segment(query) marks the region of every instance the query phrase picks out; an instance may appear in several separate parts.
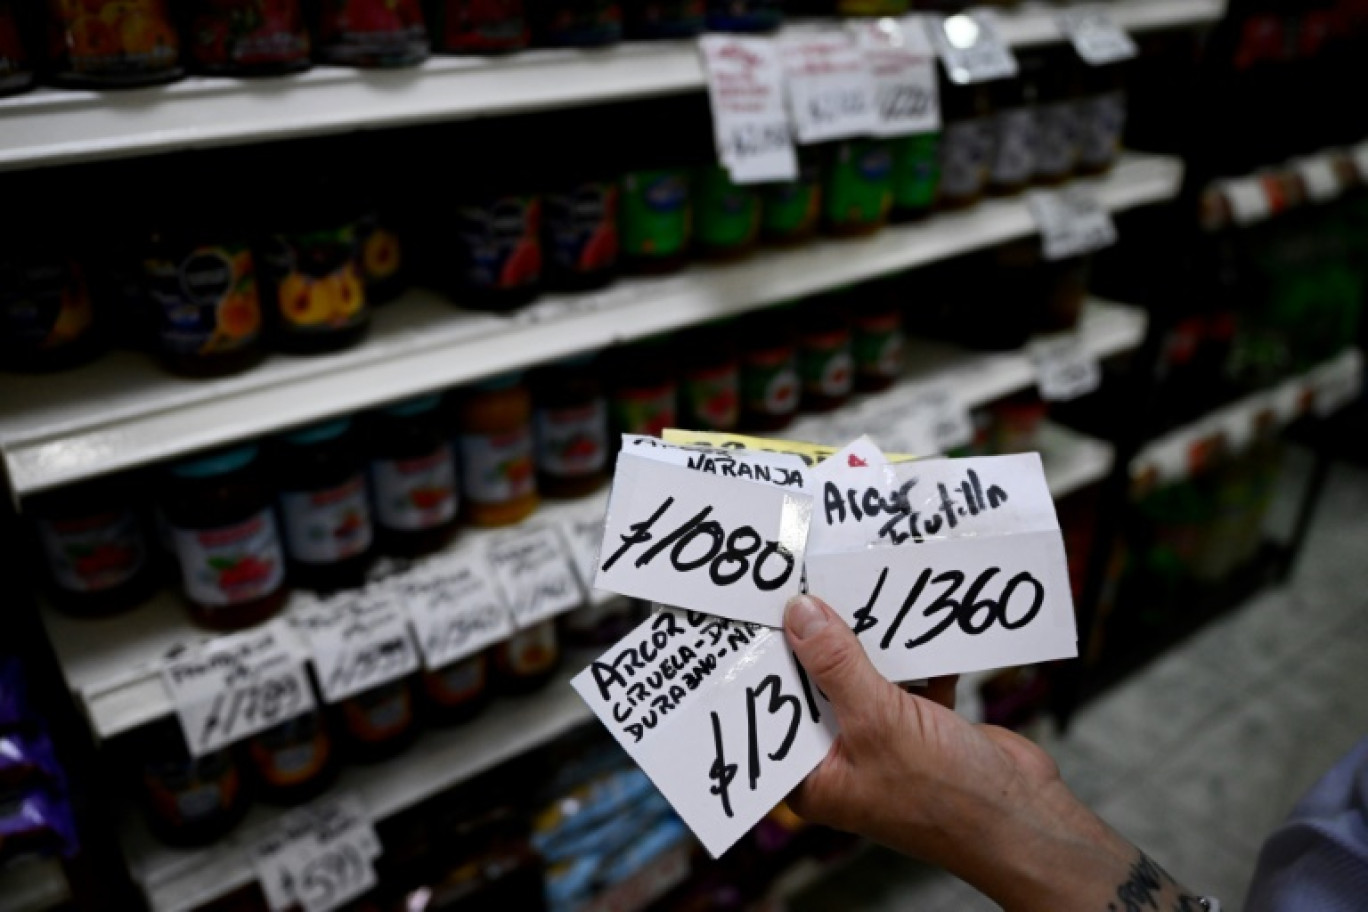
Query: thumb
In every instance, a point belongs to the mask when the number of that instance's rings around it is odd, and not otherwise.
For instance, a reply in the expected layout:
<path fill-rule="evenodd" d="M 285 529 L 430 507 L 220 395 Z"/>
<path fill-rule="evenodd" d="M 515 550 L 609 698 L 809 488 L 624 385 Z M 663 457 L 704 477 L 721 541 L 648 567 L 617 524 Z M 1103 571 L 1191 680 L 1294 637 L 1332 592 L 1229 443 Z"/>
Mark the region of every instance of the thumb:
<path fill-rule="evenodd" d="M 815 685 L 831 703 L 843 728 L 856 717 L 867 713 L 877 705 L 882 689 L 893 687 L 877 671 L 849 626 L 824 601 L 809 595 L 798 595 L 787 603 L 784 620 L 785 632 L 789 645 Z"/>

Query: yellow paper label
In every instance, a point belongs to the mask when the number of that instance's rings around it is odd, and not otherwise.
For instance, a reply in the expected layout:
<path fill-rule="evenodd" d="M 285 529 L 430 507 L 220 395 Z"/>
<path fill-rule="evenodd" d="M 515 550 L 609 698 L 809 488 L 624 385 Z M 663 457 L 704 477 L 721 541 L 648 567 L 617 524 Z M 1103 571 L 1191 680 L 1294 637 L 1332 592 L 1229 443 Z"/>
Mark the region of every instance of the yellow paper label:
<path fill-rule="evenodd" d="M 724 432 L 691 431 L 672 428 L 665 428 L 661 435 L 664 442 L 685 446 L 701 446 L 725 449 L 741 449 L 784 453 L 798 455 L 809 466 L 817 464 L 836 452 L 841 448 L 803 442 L 764 438 Z M 910 454 L 885 453 L 885 457 L 891 463 L 913 462 L 917 457 Z"/>

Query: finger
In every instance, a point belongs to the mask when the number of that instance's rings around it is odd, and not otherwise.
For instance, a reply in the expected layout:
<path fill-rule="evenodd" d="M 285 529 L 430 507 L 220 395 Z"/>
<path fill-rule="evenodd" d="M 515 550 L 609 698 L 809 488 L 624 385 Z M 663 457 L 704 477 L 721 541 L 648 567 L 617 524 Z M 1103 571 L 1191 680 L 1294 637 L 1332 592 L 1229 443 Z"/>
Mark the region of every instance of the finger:
<path fill-rule="evenodd" d="M 799 595 L 790 600 L 785 611 L 785 632 L 791 648 L 814 684 L 828 699 L 842 725 L 875 707 L 882 697 L 881 690 L 892 686 L 876 670 L 852 631 L 836 613 L 821 600 L 809 595 Z"/>

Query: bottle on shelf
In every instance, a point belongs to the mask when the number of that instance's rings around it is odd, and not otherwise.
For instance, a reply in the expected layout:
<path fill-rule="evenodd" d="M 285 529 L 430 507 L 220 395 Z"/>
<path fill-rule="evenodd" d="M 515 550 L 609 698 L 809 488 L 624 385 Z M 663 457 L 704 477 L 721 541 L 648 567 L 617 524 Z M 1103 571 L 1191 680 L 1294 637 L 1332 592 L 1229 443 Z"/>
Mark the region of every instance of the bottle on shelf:
<path fill-rule="evenodd" d="M 889 388 L 902 376 L 904 368 L 905 340 L 899 308 L 887 294 L 862 292 L 851 305 L 852 347 L 855 370 L 855 386 L 858 391 L 871 392 Z"/>
<path fill-rule="evenodd" d="M 1126 62 L 1083 68 L 1081 94 L 1076 103 L 1079 134 L 1077 167 L 1080 172 L 1086 174 L 1103 173 L 1112 167 L 1119 155 L 1126 122 L 1127 102 L 1125 88 Z"/>
<path fill-rule="evenodd" d="M 762 201 L 762 236 L 767 242 L 785 245 L 806 241 L 816 233 L 822 212 L 822 172 L 820 151 L 812 147 L 797 148 L 798 161 L 798 175 L 794 180 L 759 184 Z"/>
<path fill-rule="evenodd" d="M 501 690 L 513 694 L 529 693 L 546 685 L 554 675 L 560 664 L 562 656 L 555 618 L 539 622 L 517 632 L 506 640 L 492 647 Z"/>
<path fill-rule="evenodd" d="M 1037 92 L 1036 133 L 1033 178 L 1037 183 L 1058 184 L 1073 176 L 1079 153 L 1079 130 L 1077 97 L 1079 93 L 1079 71 L 1071 50 L 1059 49 L 1019 58 L 1023 68 L 1029 69 L 1034 78 Z"/>
<path fill-rule="evenodd" d="M 149 0 L 135 5 L 119 0 L 85 0 L 81 2 L 46 2 L 48 63 L 53 79 L 63 85 L 82 88 L 120 88 L 142 86 L 172 81 L 183 76 L 180 39 L 167 0 Z"/>
<path fill-rule="evenodd" d="M 434 669 L 424 671 L 420 677 L 427 717 L 438 724 L 447 725 L 465 723 L 482 711 L 489 699 L 490 688 L 489 679 L 490 675 L 488 655 L 482 651 Z"/>
<path fill-rule="evenodd" d="M 830 233 L 840 236 L 855 236 L 871 234 L 882 228 L 888 221 L 892 206 L 893 174 L 892 143 L 882 139 L 857 138 L 837 141 L 828 148 L 825 165 L 822 198 L 826 228 Z"/>
<path fill-rule="evenodd" d="M 193 618 L 203 626 L 218 630 L 234 630 L 252 626 L 275 614 L 282 606 L 288 593 L 284 557 L 257 446 L 242 445 L 173 464 L 165 478 L 162 505 L 181 570 L 182 585 Z"/>
<path fill-rule="evenodd" d="M 1021 74 L 1014 78 L 998 80 L 989 84 L 993 102 L 993 151 L 988 170 L 988 184 L 991 192 L 1000 195 L 1019 192 L 1031 182 L 1036 170 L 1035 157 L 1038 144 L 1037 89 L 1034 72 L 1023 65 Z"/>
<path fill-rule="evenodd" d="M 940 180 L 938 202 L 943 208 L 962 208 L 976 203 L 982 196 L 987 184 L 994 146 L 994 122 L 988 88 L 983 84 L 959 86 L 942 77 L 940 83 L 943 123 L 940 157 Z"/>
<path fill-rule="evenodd" d="M 795 416 L 800 403 L 801 391 L 796 348 L 789 309 L 774 308 L 764 313 L 753 314 L 745 318 L 740 327 L 740 362 L 741 426 L 746 429 L 765 432 L 777 431 L 787 426 Z"/>
<path fill-rule="evenodd" d="M 695 244 L 703 257 L 720 260 L 733 260 L 743 257 L 754 249 L 758 241 L 762 210 L 761 195 L 756 185 L 743 185 L 734 183 L 725 167 L 709 162 L 694 172 L 692 205 L 695 219 L 694 234 Z"/>
<path fill-rule="evenodd" d="M 802 385 L 801 404 L 804 410 L 820 412 L 831 411 L 848 401 L 854 387 L 854 365 L 850 324 L 839 308 L 838 300 L 832 296 L 826 296 L 804 303 L 799 312 L 797 339 L 798 370 Z"/>
<path fill-rule="evenodd" d="M 548 177 L 544 202 L 544 251 L 548 286 L 567 291 L 592 290 L 608 284 L 616 275 L 619 256 L 619 216 L 620 194 L 617 169 L 603 145 L 606 121 L 601 115 L 576 111 L 573 116 L 551 117 L 547 128 L 557 135 L 564 147 L 560 155 L 546 166 Z"/>
<path fill-rule="evenodd" d="M 741 367 L 735 340 L 735 325 L 730 323 L 705 326 L 680 334 L 675 343 L 681 368 L 679 390 L 679 420 L 681 428 L 698 431 L 733 432 L 738 428 L 741 418 Z"/>
<path fill-rule="evenodd" d="M 430 27 L 434 50 L 440 53 L 461 54 L 486 54 L 516 51 L 529 47 L 531 33 L 525 0 L 436 0 L 431 4 Z"/>
<path fill-rule="evenodd" d="M 458 393 L 455 406 L 462 495 L 465 501 L 468 521 L 474 526 L 491 527 L 515 524 L 530 515 L 538 503 L 531 422 L 531 396 L 519 373 L 511 373 L 488 379 Z"/>
<path fill-rule="evenodd" d="M 333 729 L 341 733 L 346 758 L 361 763 L 373 763 L 392 758 L 408 748 L 419 734 L 419 723 L 413 685 L 409 678 L 400 678 L 376 686 L 332 705 Z"/>
<path fill-rule="evenodd" d="M 623 31 L 623 3 L 612 0 L 538 0 L 532 5 L 535 37 L 537 45 L 549 47 L 600 47 L 621 41 Z"/>
<path fill-rule="evenodd" d="M 456 529 L 459 503 L 454 457 L 447 437 L 440 396 L 428 394 L 369 414 L 364 437 L 370 442 L 368 474 L 374 511 L 373 518 L 379 551 L 392 556 L 411 558 L 437 552 L 450 540 Z"/>
<path fill-rule="evenodd" d="M 423 62 L 429 56 L 429 36 L 420 0 L 318 0 L 317 56 L 322 62 L 364 68 L 384 68 L 411 66 Z"/>
<path fill-rule="evenodd" d="M 333 784 L 340 768 L 340 761 L 323 712 L 315 708 L 247 739 L 244 747 L 245 765 L 253 780 L 255 796 L 272 804 L 293 805 L 308 801 L 321 794 Z"/>
<path fill-rule="evenodd" d="M 634 272 L 652 274 L 672 273 L 686 264 L 691 238 L 691 176 L 687 164 L 688 154 L 680 152 L 677 132 L 670 129 L 672 121 L 656 108 L 638 105 L 624 111 L 624 120 L 640 124 L 624 155 L 626 166 L 622 179 L 620 218 L 622 253 L 625 265 Z"/>
<path fill-rule="evenodd" d="M 118 747 L 129 770 L 153 835 L 169 845 L 185 848 L 201 846 L 217 841 L 238 825 L 250 807 L 250 797 L 245 779 L 231 749 L 213 751 L 197 758 L 190 756 L 177 720 L 168 716 L 128 734 Z"/>
<path fill-rule="evenodd" d="M 940 178 L 941 133 L 937 131 L 898 137 L 890 140 L 893 161 L 891 221 L 904 222 L 920 219 L 930 212 L 936 201 Z"/>
<path fill-rule="evenodd" d="M 298 72 L 311 66 L 311 40 L 305 19 L 302 0 L 192 0 L 184 33 L 188 40 L 188 56 L 197 70 L 204 73 L 235 76 L 262 76 Z"/>
<path fill-rule="evenodd" d="M 533 406 L 532 415 L 539 491 L 549 497 L 578 497 L 592 492 L 606 483 L 608 476 L 608 410 L 602 382 L 591 356 L 579 356 L 537 369 L 530 377 Z"/>
<path fill-rule="evenodd" d="M 679 385 L 676 378 L 676 364 L 667 338 L 658 337 L 610 350 L 605 357 L 605 370 L 608 380 L 611 429 L 610 449 L 617 450 L 623 434 L 659 436 L 665 428 L 676 426 Z"/>

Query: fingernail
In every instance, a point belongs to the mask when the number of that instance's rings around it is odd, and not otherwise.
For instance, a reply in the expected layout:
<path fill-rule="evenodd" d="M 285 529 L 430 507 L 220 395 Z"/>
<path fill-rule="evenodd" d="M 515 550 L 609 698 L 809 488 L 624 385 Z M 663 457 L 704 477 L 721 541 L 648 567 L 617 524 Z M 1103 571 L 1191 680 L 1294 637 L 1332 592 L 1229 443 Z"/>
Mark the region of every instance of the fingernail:
<path fill-rule="evenodd" d="M 800 640 L 808 638 L 816 634 L 830 622 L 825 611 L 808 595 L 798 595 L 789 600 L 786 607 L 785 622 L 790 631 Z"/>

